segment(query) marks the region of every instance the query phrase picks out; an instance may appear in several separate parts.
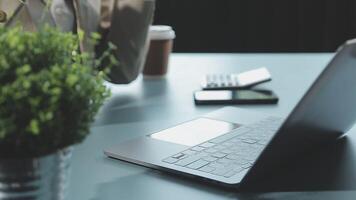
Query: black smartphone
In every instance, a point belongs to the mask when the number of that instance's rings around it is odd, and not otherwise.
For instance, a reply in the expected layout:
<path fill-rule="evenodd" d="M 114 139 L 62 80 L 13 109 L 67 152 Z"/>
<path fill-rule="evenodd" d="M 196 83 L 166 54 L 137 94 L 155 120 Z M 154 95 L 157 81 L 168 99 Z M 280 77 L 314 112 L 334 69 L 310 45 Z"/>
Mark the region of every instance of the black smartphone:
<path fill-rule="evenodd" d="M 196 104 L 275 104 L 278 102 L 278 98 L 276 94 L 269 90 L 261 90 L 255 89 L 257 90 L 210 90 L 196 91 L 194 94 L 194 99 Z"/>

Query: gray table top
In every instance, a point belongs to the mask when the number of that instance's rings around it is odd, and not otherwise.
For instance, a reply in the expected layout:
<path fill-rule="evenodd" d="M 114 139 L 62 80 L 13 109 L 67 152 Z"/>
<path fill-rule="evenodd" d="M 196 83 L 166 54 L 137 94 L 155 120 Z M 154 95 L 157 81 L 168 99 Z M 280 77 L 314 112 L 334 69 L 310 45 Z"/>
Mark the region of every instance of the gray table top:
<path fill-rule="evenodd" d="M 102 153 L 103 149 L 116 143 L 160 130 L 193 118 L 223 106 L 195 106 L 192 97 L 192 92 L 199 89 L 199 83 L 205 73 L 219 73 L 239 72 L 263 66 L 269 69 L 273 77 L 273 81 L 262 84 L 259 88 L 273 89 L 280 98 L 278 105 L 240 106 L 244 108 L 282 116 L 287 115 L 331 58 L 333 54 L 172 54 L 168 76 L 162 79 L 146 79 L 141 77 L 130 85 L 118 85 L 106 84 L 111 88 L 113 95 L 105 104 L 97 116 L 96 120 L 91 129 L 91 133 L 87 139 L 75 148 L 72 164 L 72 175 L 69 192 L 69 198 L 74 200 L 99 199 L 111 200 L 116 199 L 173 199 L 215 199 L 299 199 L 303 198 L 318 199 L 354 199 L 356 195 L 356 151 L 353 144 L 356 140 L 356 129 L 351 130 L 347 139 L 342 140 L 323 152 L 317 152 L 309 159 L 289 170 L 287 174 L 277 174 L 275 180 L 266 180 L 266 184 L 259 187 L 265 190 L 245 193 L 208 184 L 119 161 L 107 159 Z"/>

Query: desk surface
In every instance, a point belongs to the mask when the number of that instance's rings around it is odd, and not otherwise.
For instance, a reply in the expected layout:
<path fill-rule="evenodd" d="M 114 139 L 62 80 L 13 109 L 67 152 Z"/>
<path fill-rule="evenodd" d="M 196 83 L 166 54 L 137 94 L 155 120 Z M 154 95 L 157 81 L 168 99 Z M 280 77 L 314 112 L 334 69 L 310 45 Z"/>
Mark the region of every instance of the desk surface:
<path fill-rule="evenodd" d="M 174 54 L 171 59 L 171 64 L 169 73 L 165 79 L 148 79 L 140 78 L 129 85 L 108 85 L 112 90 L 113 94 L 100 111 L 87 139 L 75 149 L 73 157 L 71 185 L 69 191 L 69 199 L 77 200 L 152 199 L 193 199 L 197 200 L 202 199 L 282 199 L 286 198 L 295 199 L 306 197 L 313 199 L 354 199 L 356 195 L 356 151 L 353 144 L 356 140 L 356 129 L 351 130 L 348 137 L 325 149 L 323 153 L 319 152 L 292 168 L 285 174 L 278 175 L 272 180 L 266 180 L 265 186 L 255 186 L 264 188 L 263 192 L 243 193 L 192 180 L 119 161 L 107 159 L 102 153 L 103 149 L 116 143 L 160 130 L 190 119 L 216 109 L 223 106 L 195 106 L 192 97 L 192 91 L 199 89 L 199 83 L 204 74 L 218 72 L 239 72 L 258 67 L 265 66 L 269 69 L 274 80 L 258 87 L 274 90 L 280 98 L 278 105 L 240 106 L 249 109 L 282 116 L 287 115 L 295 105 L 308 87 L 332 57 L 332 54 Z"/>

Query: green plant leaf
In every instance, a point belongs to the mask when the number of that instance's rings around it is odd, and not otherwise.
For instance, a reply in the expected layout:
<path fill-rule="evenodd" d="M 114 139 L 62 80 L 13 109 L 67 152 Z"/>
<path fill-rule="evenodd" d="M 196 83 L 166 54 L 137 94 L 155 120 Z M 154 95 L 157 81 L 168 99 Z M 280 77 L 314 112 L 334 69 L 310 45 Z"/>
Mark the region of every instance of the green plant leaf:
<path fill-rule="evenodd" d="M 106 74 L 115 61 L 111 54 L 112 46 L 104 53 L 102 58 L 108 61 L 107 66 L 102 67 L 103 71 L 98 70 L 97 64 L 102 62 L 96 60 L 92 54 L 79 52 L 79 41 L 84 40 L 84 33 L 81 29 L 78 34 L 64 33 L 48 26 L 44 26 L 37 32 L 26 32 L 21 27 L 5 28 L 0 26 L 0 157 L 6 155 L 10 152 L 14 156 L 30 156 L 47 154 L 56 150 L 82 141 L 89 132 L 90 125 L 93 121 L 98 110 L 110 93 L 103 83 Z M 97 40 L 101 37 L 92 33 L 93 38 Z"/>

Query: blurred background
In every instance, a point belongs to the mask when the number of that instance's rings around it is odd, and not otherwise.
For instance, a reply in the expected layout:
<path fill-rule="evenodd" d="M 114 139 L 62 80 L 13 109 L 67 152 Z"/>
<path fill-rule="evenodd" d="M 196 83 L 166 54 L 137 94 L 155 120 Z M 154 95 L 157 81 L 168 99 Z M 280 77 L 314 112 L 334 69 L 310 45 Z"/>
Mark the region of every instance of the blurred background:
<path fill-rule="evenodd" d="M 157 0 L 156 5 L 155 24 L 165 24 L 173 26 L 176 32 L 177 36 L 174 49 L 175 52 L 330 52 L 335 51 L 338 46 L 346 40 L 352 38 L 356 37 L 356 0 Z"/>

